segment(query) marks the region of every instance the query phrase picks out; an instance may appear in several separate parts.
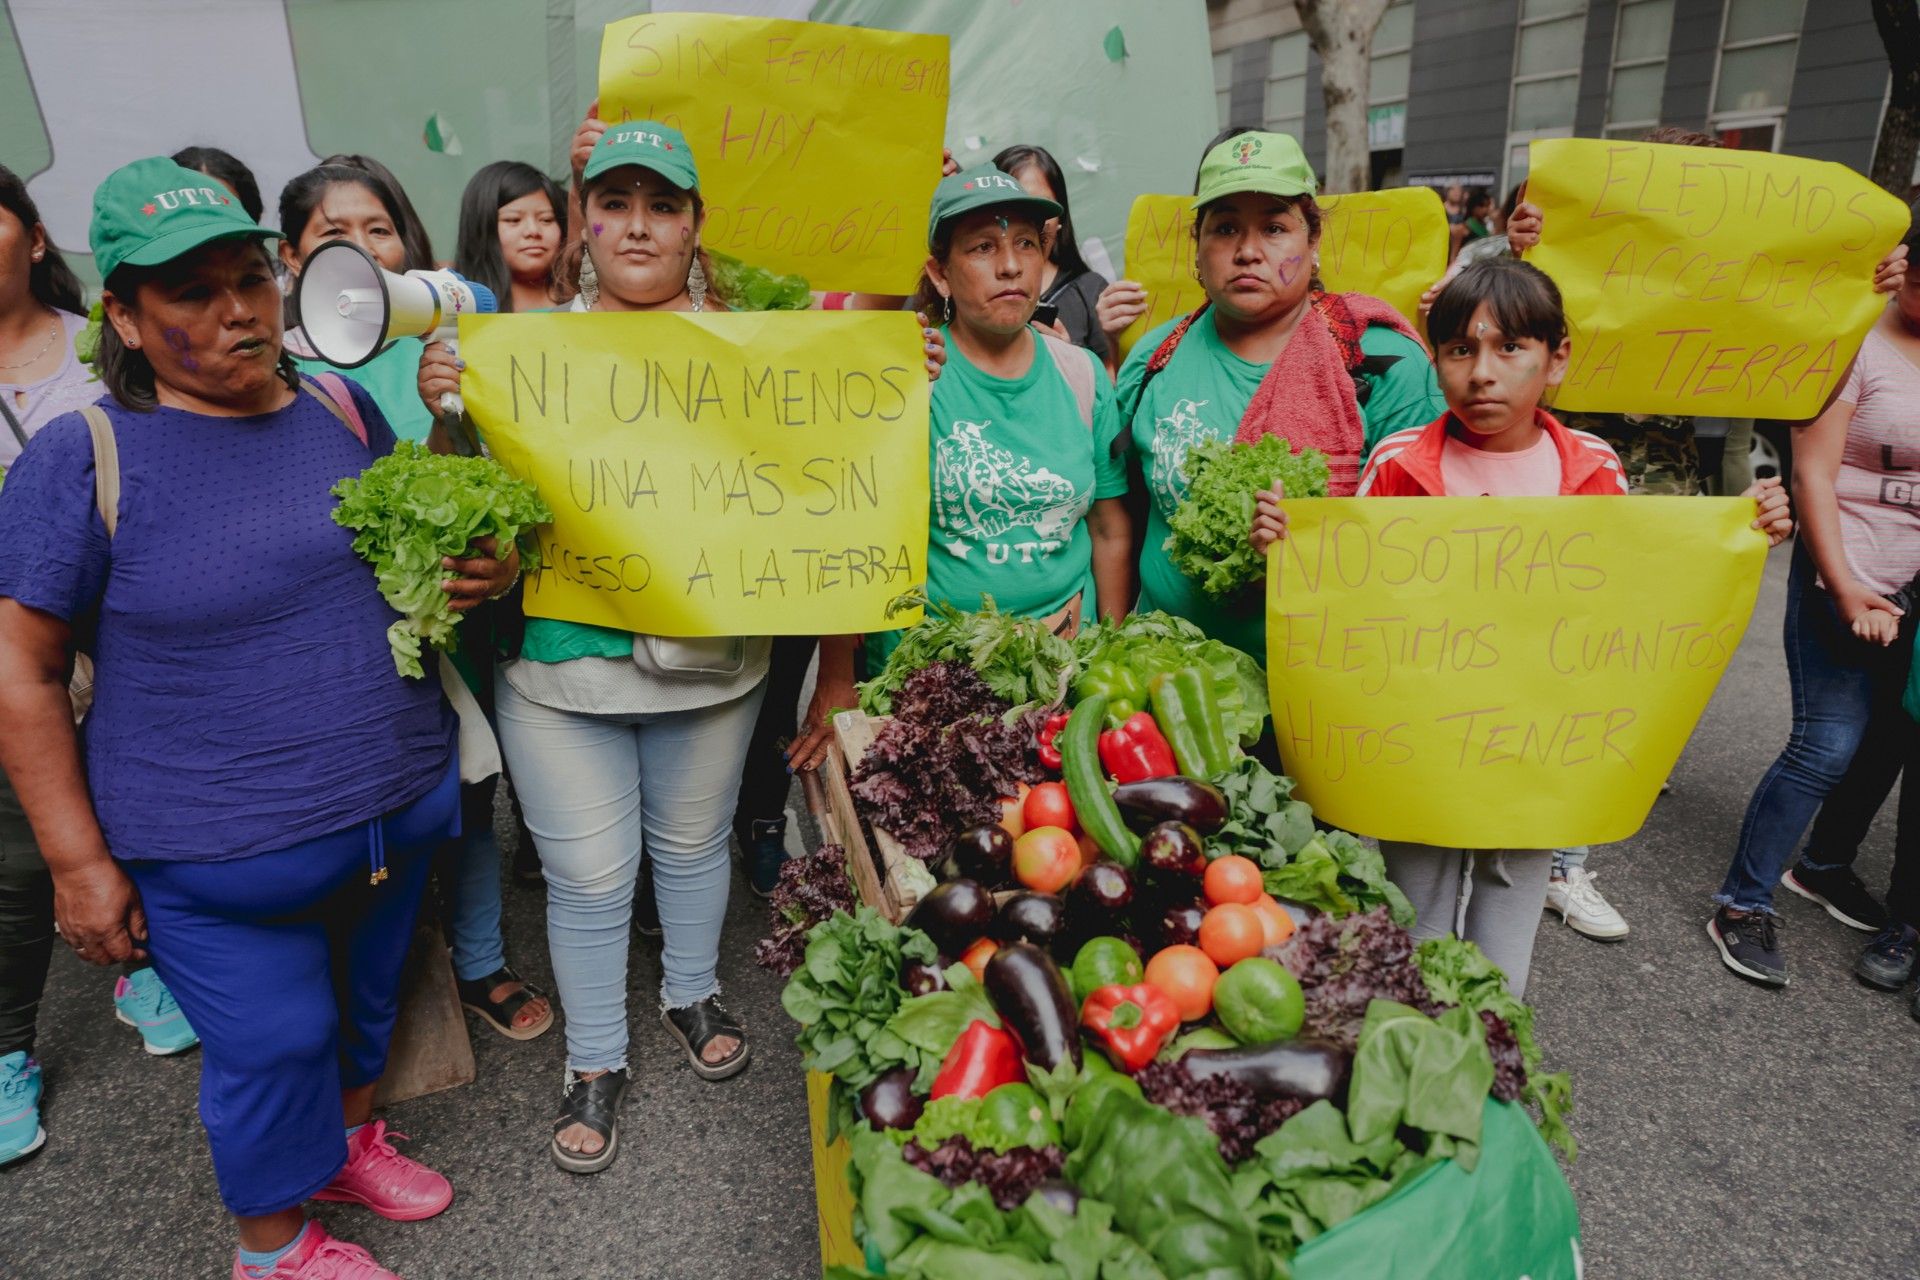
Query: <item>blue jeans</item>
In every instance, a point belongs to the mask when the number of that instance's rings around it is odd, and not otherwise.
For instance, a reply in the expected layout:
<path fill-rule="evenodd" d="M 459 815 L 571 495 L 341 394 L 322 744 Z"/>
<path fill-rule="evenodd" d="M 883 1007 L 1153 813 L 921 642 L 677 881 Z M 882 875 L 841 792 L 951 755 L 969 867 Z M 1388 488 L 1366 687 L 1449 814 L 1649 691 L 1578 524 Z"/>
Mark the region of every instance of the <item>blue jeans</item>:
<path fill-rule="evenodd" d="M 633 897 L 643 851 L 654 859 L 653 883 L 664 933 L 662 1000 L 667 1007 L 689 1006 L 717 993 L 719 943 L 731 875 L 727 840 L 745 758 L 765 685 L 731 701 L 687 712 L 599 716 L 560 711 L 531 702 L 502 680 L 496 707 L 502 748 L 538 849 L 548 887 L 549 943 L 558 997 L 565 1011 L 569 1068 L 578 1072 L 622 1068 L 627 1062 L 627 965 Z"/>
<path fill-rule="evenodd" d="M 1804 548 L 1796 546 L 1788 584 L 1783 636 L 1792 695 L 1792 726 L 1788 743 L 1763 776 L 1748 805 L 1735 856 L 1715 901 L 1742 910 L 1771 910 L 1773 892 L 1814 815 L 1845 776 L 1875 716 L 1898 715 L 1912 648 L 1912 633 L 1906 628 L 1894 644 L 1885 648 L 1856 639 L 1841 620 L 1830 596 L 1816 582 L 1816 570 Z"/>
<path fill-rule="evenodd" d="M 447 933 L 456 977 L 464 982 L 480 979 L 495 973 L 506 964 L 502 931 L 501 855 L 494 829 L 493 808 L 497 776 L 480 783 L 461 786 L 463 835 L 441 852 L 441 877 L 445 892 Z"/>

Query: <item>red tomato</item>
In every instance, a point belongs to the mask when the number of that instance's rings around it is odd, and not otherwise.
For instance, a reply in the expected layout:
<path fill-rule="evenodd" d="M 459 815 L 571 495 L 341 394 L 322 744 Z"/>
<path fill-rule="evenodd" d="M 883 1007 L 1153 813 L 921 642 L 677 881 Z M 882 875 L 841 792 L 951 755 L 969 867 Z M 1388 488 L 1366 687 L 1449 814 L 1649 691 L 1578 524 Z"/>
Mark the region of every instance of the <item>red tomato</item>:
<path fill-rule="evenodd" d="M 1026 829 L 1050 826 L 1062 828 L 1071 831 L 1077 830 L 1078 824 L 1066 786 L 1060 782 L 1044 782 L 1034 786 L 1027 792 L 1022 812 Z"/>
<path fill-rule="evenodd" d="M 1261 898 L 1251 905 L 1260 918 L 1264 932 L 1263 949 L 1281 945 L 1295 932 L 1296 926 L 1292 916 L 1270 895 L 1263 894 Z"/>
<path fill-rule="evenodd" d="M 1252 904 L 1265 893 L 1260 867 L 1250 859 L 1240 855 L 1227 855 L 1209 862 L 1204 874 L 1203 885 L 1204 895 L 1209 904 L 1216 906 L 1227 903 Z"/>
<path fill-rule="evenodd" d="M 1226 969 L 1241 960 L 1259 954 L 1264 945 L 1265 931 L 1261 918 L 1252 906 L 1239 903 L 1226 903 L 1212 908 L 1203 919 L 1199 932 L 1199 946 L 1219 968 Z"/>
<path fill-rule="evenodd" d="M 1082 859 L 1080 845 L 1070 832 L 1055 826 L 1042 826 L 1028 831 L 1015 841 L 1013 862 L 1015 878 L 1024 886 L 1039 892 L 1057 894 L 1064 890 L 1079 873 Z"/>
<path fill-rule="evenodd" d="M 984 970 L 987 963 L 998 949 L 998 944 L 990 938 L 979 938 L 962 953 L 961 961 L 978 981 L 984 982 Z"/>
<path fill-rule="evenodd" d="M 1177 945 L 1163 949 L 1151 958 L 1145 968 L 1144 981 L 1168 994 L 1177 1006 L 1183 1021 L 1192 1021 L 1205 1017 L 1212 1007 L 1213 989 L 1219 977 L 1219 969 L 1206 953 L 1194 946 Z"/>
<path fill-rule="evenodd" d="M 1029 789 L 1026 784 L 1021 784 L 1016 795 L 1000 798 L 1001 817 L 998 824 L 1017 840 L 1027 829 L 1028 825 L 1023 814 L 1025 800 Z"/>

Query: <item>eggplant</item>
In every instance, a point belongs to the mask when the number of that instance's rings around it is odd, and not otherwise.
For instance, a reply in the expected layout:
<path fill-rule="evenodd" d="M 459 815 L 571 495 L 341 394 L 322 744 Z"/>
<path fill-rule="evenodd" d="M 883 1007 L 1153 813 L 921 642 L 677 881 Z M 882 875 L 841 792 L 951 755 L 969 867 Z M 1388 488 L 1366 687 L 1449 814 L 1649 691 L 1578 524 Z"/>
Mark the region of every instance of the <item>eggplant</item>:
<path fill-rule="evenodd" d="M 1351 1067 L 1351 1055 L 1337 1045 L 1309 1040 L 1287 1040 L 1235 1049 L 1193 1049 L 1179 1059 L 1196 1079 L 1224 1076 L 1250 1088 L 1260 1099 L 1287 1096 L 1309 1102 L 1326 1099 L 1339 1103 L 1345 1092 Z"/>
<path fill-rule="evenodd" d="M 1228 803 L 1220 791 L 1207 782 L 1185 776 L 1166 776 L 1121 785 L 1112 794 L 1129 826 L 1141 831 L 1165 821 L 1181 821 L 1203 835 L 1218 831 L 1229 817 Z"/>
<path fill-rule="evenodd" d="M 1198 878 L 1205 875 L 1207 860 L 1200 835 L 1191 825 L 1177 821 L 1164 821 L 1151 828 L 1143 838 L 1140 855 L 1142 864 L 1158 876 Z"/>
<path fill-rule="evenodd" d="M 1076 1215 L 1082 1197 L 1080 1191 L 1069 1183 L 1059 1179 L 1047 1179 L 1038 1184 L 1033 1192 L 1051 1206 L 1067 1216 Z"/>
<path fill-rule="evenodd" d="M 920 996 L 948 989 L 945 977 L 939 966 L 908 958 L 903 964 L 900 973 L 900 985 L 912 996 Z"/>
<path fill-rule="evenodd" d="M 995 915 L 996 908 L 992 894 L 977 880 L 963 878 L 938 885 L 919 901 L 904 922 L 906 926 L 920 930 L 929 935 L 942 955 L 956 956 L 988 929 Z"/>
<path fill-rule="evenodd" d="M 1134 899 L 1135 888 L 1131 874 L 1117 862 L 1101 860 L 1086 868 L 1076 880 L 1070 891 L 1071 900 L 1088 908 L 1088 914 L 1102 913 L 1110 915 L 1123 911 Z"/>
<path fill-rule="evenodd" d="M 937 869 L 941 880 L 975 879 L 988 888 L 997 888 L 1012 881 L 1013 837 L 1002 827 L 990 823 L 967 828 L 949 842 L 945 857 Z"/>
<path fill-rule="evenodd" d="M 1066 924 L 1067 914 L 1065 903 L 1055 895 L 1031 891 L 1015 892 L 1001 903 L 990 932 L 991 937 L 1003 942 L 1025 941 L 1045 948 L 1060 936 Z"/>
<path fill-rule="evenodd" d="M 924 1103 L 912 1088 L 917 1072 L 911 1067 L 900 1067 L 881 1074 L 860 1091 L 858 1098 L 861 1114 L 877 1129 L 911 1130 L 921 1115 Z"/>
<path fill-rule="evenodd" d="M 1075 1007 L 1059 969 L 1044 951 L 1028 943 L 1014 942 L 1001 947 L 986 963 L 983 983 L 995 1009 L 1020 1043 L 1027 1061 L 1048 1072 L 1069 1060 L 1077 1071 L 1083 1063 Z"/>
<path fill-rule="evenodd" d="M 1200 926 L 1208 908 L 1204 900 L 1198 898 L 1175 903 L 1164 911 L 1159 922 L 1159 944 L 1161 948 L 1177 945 L 1197 945 Z"/>

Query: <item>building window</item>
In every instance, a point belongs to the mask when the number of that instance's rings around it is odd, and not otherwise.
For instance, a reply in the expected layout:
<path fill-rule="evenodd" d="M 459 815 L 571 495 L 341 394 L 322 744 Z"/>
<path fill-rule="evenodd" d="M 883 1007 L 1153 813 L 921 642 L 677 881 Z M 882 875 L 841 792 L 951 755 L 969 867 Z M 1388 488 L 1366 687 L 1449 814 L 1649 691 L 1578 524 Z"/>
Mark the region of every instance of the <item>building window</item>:
<path fill-rule="evenodd" d="M 1746 149 L 1775 150 L 1779 145 L 1780 125 L 1790 98 L 1805 0 L 1728 0 L 1723 16 L 1723 30 L 1712 98 L 1711 128 L 1727 145 Z"/>
<path fill-rule="evenodd" d="M 1661 123 L 1663 92 L 1672 27 L 1674 0 L 1623 0 L 1617 17 L 1605 133 L 1608 137 L 1636 137 Z"/>
<path fill-rule="evenodd" d="M 1213 75 L 1216 92 L 1218 127 L 1223 129 L 1230 123 L 1231 109 L 1231 94 L 1233 77 L 1232 66 L 1232 51 L 1224 51 L 1213 54 Z"/>
<path fill-rule="evenodd" d="M 1586 21 L 1586 0 L 1522 0 L 1517 35 L 1509 122 L 1507 163 L 1502 182 L 1509 187 L 1525 178 L 1529 143 L 1534 139 L 1572 136 Z"/>
<path fill-rule="evenodd" d="M 1375 152 L 1402 149 L 1404 143 L 1414 16 L 1413 0 L 1399 0 L 1385 11 L 1374 35 L 1371 54 L 1368 112 L 1369 148 Z"/>
<path fill-rule="evenodd" d="M 1303 138 L 1305 124 L 1310 38 L 1302 31 L 1274 38 L 1270 43 L 1264 102 L 1264 128 L 1269 131 L 1289 134 L 1297 139 Z"/>

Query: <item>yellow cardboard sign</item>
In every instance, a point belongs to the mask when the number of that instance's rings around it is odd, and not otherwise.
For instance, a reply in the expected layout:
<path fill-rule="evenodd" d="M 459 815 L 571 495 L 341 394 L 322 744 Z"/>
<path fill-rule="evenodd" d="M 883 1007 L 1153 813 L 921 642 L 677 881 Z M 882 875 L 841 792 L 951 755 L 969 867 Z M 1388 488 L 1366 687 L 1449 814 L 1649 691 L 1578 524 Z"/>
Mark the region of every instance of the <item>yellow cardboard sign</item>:
<path fill-rule="evenodd" d="M 526 580 L 527 614 L 668 636 L 835 634 L 910 625 L 919 613 L 886 617 L 887 602 L 926 583 L 929 389 L 917 323 L 905 313 L 563 313 L 462 316 L 460 333 L 465 403 L 490 451 L 513 475 L 533 482 L 556 516 L 538 532 L 543 565 Z"/>
<path fill-rule="evenodd" d="M 1528 259 L 1554 278 L 1562 293 L 1573 340 L 1572 364 L 1553 404 L 1571 410 L 1797 419 L 1817 415 L 1886 301 L 1870 289 L 1874 265 L 1906 233 L 1909 212 L 1899 200 L 1842 165 L 1777 154 L 1590 139 L 1559 139 L 1532 143 L 1528 196 L 1543 212 L 1542 242 Z"/>
<path fill-rule="evenodd" d="M 703 244 L 762 268 L 804 276 L 815 288 L 910 293 L 926 259 L 926 225 L 939 171 L 948 95 L 948 37 L 787 20 L 688 13 L 638 15 L 606 26 L 599 68 L 600 117 L 610 123 L 647 118 L 673 125 L 686 135 L 697 164 L 706 211 Z"/>
<path fill-rule="evenodd" d="M 1567 497 L 1547 499 L 1322 499 L 1291 504 L 1289 536 L 1269 554 L 1268 670 L 1275 731 L 1287 771 L 1320 818 L 1362 834 L 1449 847 L 1543 849 L 1624 839 L 1639 829 L 1744 634 L 1756 598 L 1767 541 L 1751 527 L 1753 504 L 1740 499 Z"/>
<path fill-rule="evenodd" d="M 1390 303 L 1419 329 L 1418 299 L 1445 271 L 1448 233 L 1444 208 L 1436 194 L 1426 187 L 1326 196 L 1319 201 L 1323 216 L 1320 246 L 1321 277 L 1329 291 L 1366 293 Z M 1148 311 L 1119 337 L 1122 358 L 1143 335 L 1161 323 L 1194 310 L 1207 300 L 1194 271 L 1191 197 L 1150 194 L 1135 198 L 1126 232 L 1124 267 L 1128 278 L 1146 287 Z"/>

